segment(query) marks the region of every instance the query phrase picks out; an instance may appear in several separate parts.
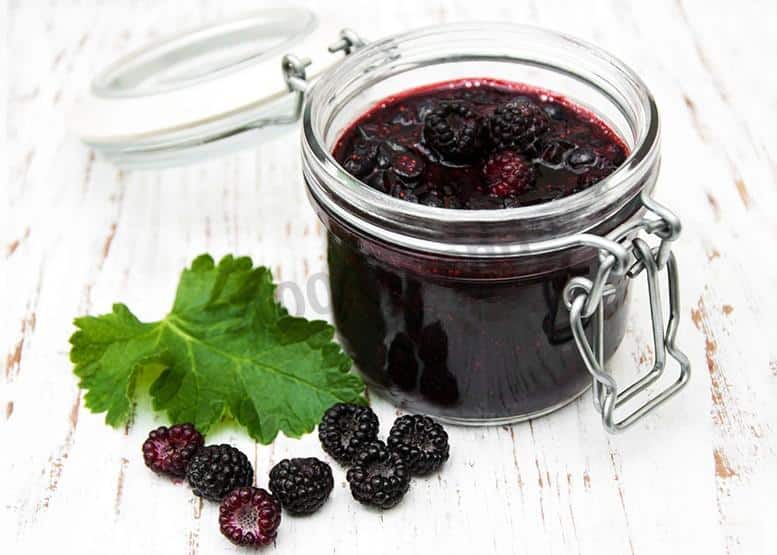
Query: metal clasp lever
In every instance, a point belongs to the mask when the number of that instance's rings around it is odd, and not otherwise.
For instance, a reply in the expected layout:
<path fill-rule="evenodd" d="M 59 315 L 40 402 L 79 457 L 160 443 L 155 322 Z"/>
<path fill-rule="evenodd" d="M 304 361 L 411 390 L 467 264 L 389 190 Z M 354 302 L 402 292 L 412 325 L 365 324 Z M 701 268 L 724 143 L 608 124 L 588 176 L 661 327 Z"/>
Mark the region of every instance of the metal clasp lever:
<path fill-rule="evenodd" d="M 310 85 L 307 73 L 307 69 L 312 63 L 309 58 L 301 58 L 292 54 L 285 54 L 282 59 L 282 70 L 285 82 L 290 92 L 296 93 L 296 100 L 292 114 L 288 116 L 277 118 L 274 123 L 292 123 L 298 119 L 304 103 L 304 95 Z M 354 30 L 344 29 L 339 32 L 339 39 L 327 48 L 330 53 L 342 51 L 347 55 L 367 44 Z"/>
<path fill-rule="evenodd" d="M 301 58 L 292 54 L 286 54 L 282 59 L 282 70 L 285 82 L 290 91 L 300 93 L 300 99 L 309 86 L 307 73 L 307 69 L 311 64 L 310 58 Z M 333 53 L 343 51 L 345 55 L 349 55 L 354 51 L 364 46 L 367 42 L 354 31 L 350 29 L 344 29 L 340 31 L 338 40 L 328 46 L 328 52 Z"/>
<path fill-rule="evenodd" d="M 621 391 L 604 364 L 604 297 L 614 292 L 614 287 L 606 282 L 614 265 L 614 256 L 610 249 L 601 252 L 601 265 L 594 281 L 580 277 L 570 280 L 564 291 L 564 297 L 570 312 L 570 323 L 574 338 L 586 366 L 593 378 L 592 390 L 595 407 L 602 417 L 603 424 L 608 431 L 614 433 L 624 430 L 677 393 L 690 379 L 690 362 L 675 343 L 680 313 L 679 284 L 677 262 L 671 250 L 671 243 L 679 234 L 679 220 L 670 212 L 645 195 L 642 203 L 660 219 L 643 219 L 637 227 L 661 237 L 660 247 L 653 249 L 640 237 L 628 238 L 635 230 L 630 228 L 627 233 L 616 239 L 630 241 L 629 249 L 635 261 L 625 273 L 627 279 L 634 279 L 644 271 L 647 277 L 655 357 L 654 365 L 648 373 Z M 615 411 L 637 395 L 645 391 L 663 375 L 668 354 L 678 362 L 680 371 L 677 379 L 659 393 L 649 398 L 635 409 L 620 419 L 616 418 Z M 669 299 L 669 318 L 665 328 L 659 280 L 663 268 L 667 274 Z M 593 336 L 592 346 L 585 333 L 584 320 L 592 318 Z M 615 245 L 622 246 L 618 240 Z"/>

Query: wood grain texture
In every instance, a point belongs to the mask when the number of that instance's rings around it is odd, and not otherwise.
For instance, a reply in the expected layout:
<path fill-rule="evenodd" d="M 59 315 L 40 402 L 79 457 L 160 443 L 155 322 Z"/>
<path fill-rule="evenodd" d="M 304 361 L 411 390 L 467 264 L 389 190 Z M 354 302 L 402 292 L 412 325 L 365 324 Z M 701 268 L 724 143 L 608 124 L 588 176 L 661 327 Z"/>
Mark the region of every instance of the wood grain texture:
<path fill-rule="evenodd" d="M 371 39 L 424 23 L 485 19 L 533 23 L 584 37 L 619 55 L 642 75 L 656 96 L 663 118 L 663 167 L 656 197 L 682 215 L 685 233 L 676 248 L 682 271 L 682 319 L 678 339 L 695 366 L 692 381 L 679 397 L 623 436 L 605 435 L 587 397 L 550 416 L 513 427 L 451 429 L 452 459 L 442 474 L 416 481 L 401 508 L 379 514 L 353 503 L 339 468 L 332 500 L 314 518 L 285 518 L 274 553 L 388 553 L 643 554 L 672 553 L 741 554 L 774 553 L 777 548 L 777 293 L 777 72 L 773 72 L 777 10 L 771 1 L 720 2 L 689 0 L 565 2 L 558 0 L 473 1 L 309 2 L 323 18 L 344 22 Z M 67 130 L 66 113 L 98 69 L 149 39 L 271 2 L 141 1 L 90 2 L 0 1 L 0 115 L 5 123 L 0 142 L 0 162 L 4 166 L 0 220 L 0 441 L 0 541 L 3 553 L 237 553 L 218 533 L 217 507 L 194 498 L 187 488 L 158 479 L 144 467 L 139 447 L 149 428 L 161 423 L 142 398 L 125 430 L 113 430 L 85 409 L 67 359 L 73 316 L 105 312 L 116 299 L 127 303 L 143 319 L 159 318 L 170 302 L 180 269 L 200 252 L 247 254 L 272 268 L 280 281 L 302 287 L 325 270 L 321 227 L 307 203 L 301 183 L 296 133 L 292 130 L 249 151 L 193 166 L 154 172 L 122 172 L 88 152 Z M 233 443 L 253 456 L 260 486 L 274 463 L 287 456 L 321 455 L 315 436 L 258 447 L 237 429 L 221 428 L 209 439 Z M 648 369 L 652 355 L 644 302 L 638 302 L 624 343 L 612 362 L 617 377 L 627 380 Z M 396 409 L 376 400 L 385 433 Z M 283 299 L 303 312 L 288 286 Z M 309 302 L 304 313 L 317 315 Z"/>

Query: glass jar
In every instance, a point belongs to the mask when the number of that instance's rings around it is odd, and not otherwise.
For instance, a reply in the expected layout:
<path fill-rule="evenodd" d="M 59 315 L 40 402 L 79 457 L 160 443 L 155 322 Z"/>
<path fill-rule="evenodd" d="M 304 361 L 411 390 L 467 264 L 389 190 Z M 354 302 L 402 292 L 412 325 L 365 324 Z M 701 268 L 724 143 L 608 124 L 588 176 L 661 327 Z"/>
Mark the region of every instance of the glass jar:
<path fill-rule="evenodd" d="M 523 420 L 551 412 L 580 396 L 594 381 L 594 399 L 608 430 L 621 430 L 673 394 L 687 381 L 689 369 L 686 358 L 674 347 L 675 305 L 665 332 L 656 280 L 660 269 L 667 267 L 671 283 L 676 280 L 676 265 L 668 247 L 679 232 L 679 221 L 649 198 L 659 170 L 659 121 L 655 102 L 642 81 L 620 61 L 592 45 L 542 29 L 504 24 L 458 24 L 417 30 L 361 46 L 307 88 L 302 115 L 303 173 L 310 200 L 328 231 L 327 247 L 333 315 L 342 343 L 373 391 L 408 410 L 419 411 L 459 424 L 499 424 Z M 335 142 L 350 123 L 382 99 L 422 85 L 461 78 L 490 78 L 519 82 L 554 91 L 592 111 L 620 135 L 632 152 L 623 165 L 595 186 L 571 196 L 540 205 L 494 210 L 456 210 L 412 204 L 377 192 L 346 172 L 331 155 Z M 629 277 L 647 270 L 656 339 L 659 343 L 654 369 L 631 387 L 621 390 L 603 366 L 623 338 L 628 312 Z M 619 421 L 613 411 L 655 381 L 663 371 L 666 350 L 681 363 L 680 379 Z M 651 250 L 638 235 L 642 231 L 658 235 L 662 246 Z M 670 287 L 670 301 L 676 302 L 676 287 Z"/>
<path fill-rule="evenodd" d="M 328 231 L 328 255 L 333 313 L 344 346 L 372 388 L 399 405 L 461 424 L 491 424 L 517 421 L 551 412 L 579 396 L 592 383 L 594 404 L 609 432 L 622 430 L 681 389 L 689 378 L 689 362 L 674 344 L 678 318 L 677 266 L 670 248 L 681 229 L 676 216 L 650 199 L 659 168 L 659 124 L 656 106 L 643 82 L 619 60 L 588 43 L 538 28 L 505 24 L 464 24 L 430 27 L 366 44 L 351 30 L 337 31 L 299 6 L 260 10 L 163 39 L 127 55 L 101 72 L 68 118 L 81 140 L 123 168 L 156 168 L 192 162 L 248 146 L 302 118 L 302 157 L 304 178 L 311 202 Z M 419 86 L 465 78 L 490 78 L 523 83 L 559 93 L 603 119 L 630 148 L 630 156 L 613 174 L 580 193 L 544 204 L 497 210 L 458 210 L 428 207 L 393 199 L 356 180 L 330 154 L 343 129 L 381 99 Z M 604 365 L 624 336 L 630 279 L 647 276 L 655 357 L 651 371 L 627 387 L 620 386 Z M 680 365 L 679 377 L 656 393 L 651 387 L 662 375 L 669 355 Z M 665 324 L 658 278 L 666 270 L 670 306 Z M 650 235 L 659 242 L 654 248 L 645 241 Z"/>

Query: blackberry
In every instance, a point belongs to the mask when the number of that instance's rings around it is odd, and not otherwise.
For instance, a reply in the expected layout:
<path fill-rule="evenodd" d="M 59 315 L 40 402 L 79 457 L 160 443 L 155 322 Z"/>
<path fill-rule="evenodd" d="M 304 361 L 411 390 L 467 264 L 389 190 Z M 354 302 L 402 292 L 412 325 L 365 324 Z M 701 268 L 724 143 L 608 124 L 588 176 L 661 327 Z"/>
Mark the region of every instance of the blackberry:
<path fill-rule="evenodd" d="M 343 163 L 344 168 L 351 174 L 358 178 L 364 177 L 370 174 L 375 168 L 378 145 L 376 141 L 361 138 L 357 138 L 352 145 L 352 152 L 349 156 Z"/>
<path fill-rule="evenodd" d="M 142 447 L 143 456 L 146 465 L 155 472 L 178 478 L 185 477 L 187 464 L 195 453 L 204 443 L 203 436 L 196 430 L 192 424 L 187 423 L 175 425 L 169 428 L 162 426 L 150 432 Z"/>
<path fill-rule="evenodd" d="M 394 141 L 386 140 L 380 144 L 377 151 L 376 162 L 377 168 L 381 170 L 389 170 L 404 182 L 412 182 L 419 178 L 424 170 L 425 164 L 422 158 L 415 152 L 411 149 Z"/>
<path fill-rule="evenodd" d="M 411 473 L 415 475 L 425 475 L 438 470 L 449 457 L 449 450 L 448 435 L 442 426 L 430 418 L 422 415 L 406 415 L 397 419 L 391 429 L 387 442 L 389 448 L 396 452 L 402 457 Z"/>
<path fill-rule="evenodd" d="M 529 189 L 534 185 L 537 175 L 536 169 L 532 163 L 522 156 L 510 150 L 504 150 L 493 155 L 488 159 L 483 167 L 483 174 L 491 194 L 501 198 L 522 193 Z"/>
<path fill-rule="evenodd" d="M 550 128 L 549 119 L 545 112 L 535 104 L 527 100 L 514 100 L 495 109 L 489 121 L 492 141 L 499 150 L 510 149 L 515 149 L 521 152 L 532 153 L 537 149 L 538 139 Z"/>
<path fill-rule="evenodd" d="M 186 473 L 187 479 L 195 495 L 214 501 L 221 501 L 228 493 L 236 488 L 250 486 L 253 482 L 253 468 L 246 455 L 237 449 L 229 445 L 222 444 L 203 447 L 196 452 L 189 463 Z"/>
<path fill-rule="evenodd" d="M 391 169 L 396 175 L 405 181 L 413 181 L 419 178 L 423 172 L 425 165 L 420 156 L 408 149 L 404 149 L 393 154 L 391 162 Z"/>
<path fill-rule="evenodd" d="M 242 546 L 266 546 L 275 540 L 281 520 L 281 505 L 270 493 L 263 489 L 252 487 L 241 487 L 231 491 L 221 502 L 219 510 L 219 523 L 222 534 L 235 544 Z"/>
<path fill-rule="evenodd" d="M 378 418 L 370 408 L 353 404 L 338 403 L 326 411 L 319 426 L 319 438 L 324 451 L 340 463 L 346 466 L 352 464 L 362 447 L 377 439 L 379 428 Z"/>
<path fill-rule="evenodd" d="M 294 515 L 301 515 L 310 514 L 316 511 L 325 503 L 334 486 L 332 471 L 329 465 L 315 458 L 295 458 L 293 459 L 285 459 L 274 466 L 270 472 L 269 488 L 285 510 Z"/>
<path fill-rule="evenodd" d="M 364 447 L 357 457 L 354 466 L 348 470 L 346 477 L 351 489 L 352 496 L 361 503 L 385 509 L 391 508 L 398 504 L 409 489 L 410 481 L 410 473 L 402 457 L 397 453 L 390 450 L 382 441 L 376 441 Z"/>
<path fill-rule="evenodd" d="M 447 103 L 439 106 L 427 114 L 424 121 L 423 136 L 424 142 L 449 161 L 461 162 L 473 159 L 481 152 L 485 142 L 484 137 L 486 129 L 481 117 L 474 112 L 465 105 L 460 103 Z"/>
<path fill-rule="evenodd" d="M 351 174 L 361 179 L 374 189 L 413 202 L 417 201 L 411 191 L 416 185 L 425 168 L 424 160 L 414 150 L 395 142 L 386 140 L 376 144 L 373 151 L 363 149 L 357 153 L 355 149 L 343 163 L 344 168 Z"/>

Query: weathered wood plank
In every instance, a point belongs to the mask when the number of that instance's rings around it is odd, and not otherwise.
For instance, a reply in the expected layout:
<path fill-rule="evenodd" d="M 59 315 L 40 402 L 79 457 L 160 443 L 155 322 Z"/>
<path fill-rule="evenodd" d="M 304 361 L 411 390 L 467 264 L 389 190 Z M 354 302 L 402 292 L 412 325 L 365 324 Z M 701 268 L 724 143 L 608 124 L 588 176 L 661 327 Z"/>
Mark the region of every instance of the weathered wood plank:
<path fill-rule="evenodd" d="M 461 553 L 491 551 L 499 553 L 772 553 L 776 544 L 777 492 L 777 318 L 777 262 L 772 254 L 777 236 L 777 104 L 777 73 L 767 70 L 776 47 L 777 9 L 768 1 L 733 3 L 667 0 L 652 2 L 487 1 L 360 3 L 335 0 L 314 5 L 324 19 L 346 22 L 371 39 L 412 26 L 458 20 L 496 19 L 539 24 L 587 38 L 620 55 L 646 79 L 659 103 L 663 119 L 663 170 L 656 196 L 681 214 L 686 228 L 677 249 L 682 271 L 682 321 L 678 338 L 695 365 L 689 389 L 634 430 L 615 438 L 604 434 L 587 397 L 548 418 L 506 428 L 450 429 L 454 455 L 443 474 L 418 481 L 400 508 L 380 514 L 352 502 L 341 470 L 335 470 L 336 486 L 331 502 L 314 518 L 284 520 L 277 545 L 282 552 Z M 73 316 L 105 312 L 116 299 L 128 303 L 144 320 L 160 317 L 168 307 L 180 269 L 200 252 L 248 254 L 274 269 L 292 311 L 318 317 L 329 317 L 310 302 L 298 303 L 293 291 L 324 273 L 323 230 L 307 204 L 301 182 L 295 130 L 249 151 L 190 167 L 154 172 L 120 172 L 96 157 L 68 134 L 64 115 L 96 69 L 151 38 L 256 6 L 248 0 L 227 3 L 129 0 L 109 3 L 13 2 L 0 7 L 0 116 L 7 125 L 0 144 L 0 161 L 6 169 L 0 213 L 0 362 L 0 437 L 11 455 L 0 458 L 0 533 L 14 553 L 95 552 L 237 553 L 218 533 L 216 507 L 147 472 L 138 449 L 148 429 L 161 423 L 143 398 L 124 430 L 113 430 L 85 409 L 67 358 Z M 236 429 L 223 428 L 210 439 L 233 443 L 253 456 L 260 486 L 274 463 L 287 456 L 321 455 L 315 436 L 258 447 Z M 644 299 L 638 295 L 626 340 L 612 362 L 616 375 L 625 381 L 648 369 L 652 355 Z M 374 403 L 387 432 L 396 410 L 379 400 Z"/>

